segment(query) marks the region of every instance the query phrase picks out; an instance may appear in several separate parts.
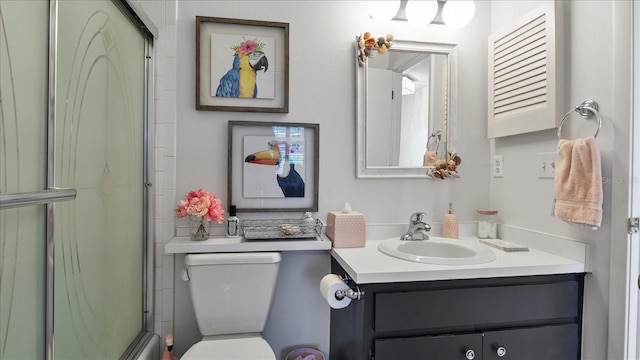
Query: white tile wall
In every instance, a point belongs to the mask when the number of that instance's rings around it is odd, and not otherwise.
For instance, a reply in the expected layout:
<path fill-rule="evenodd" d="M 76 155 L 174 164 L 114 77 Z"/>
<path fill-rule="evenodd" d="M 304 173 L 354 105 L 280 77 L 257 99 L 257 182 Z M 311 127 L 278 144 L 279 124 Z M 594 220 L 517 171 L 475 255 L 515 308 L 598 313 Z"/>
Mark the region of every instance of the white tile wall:
<path fill-rule="evenodd" d="M 164 255 L 164 245 L 174 237 L 175 226 L 173 212 L 175 198 L 176 114 L 176 48 L 177 0 L 136 0 L 158 28 L 158 36 L 155 40 L 154 47 L 155 78 L 154 101 L 155 116 L 154 123 L 154 152 L 155 166 L 153 170 L 155 174 L 154 194 L 155 200 L 155 238 L 154 242 L 155 254 L 154 285 L 155 289 L 154 332 L 160 334 L 163 338 L 166 333 L 173 332 L 174 325 L 173 312 L 174 276 L 173 255 Z"/>

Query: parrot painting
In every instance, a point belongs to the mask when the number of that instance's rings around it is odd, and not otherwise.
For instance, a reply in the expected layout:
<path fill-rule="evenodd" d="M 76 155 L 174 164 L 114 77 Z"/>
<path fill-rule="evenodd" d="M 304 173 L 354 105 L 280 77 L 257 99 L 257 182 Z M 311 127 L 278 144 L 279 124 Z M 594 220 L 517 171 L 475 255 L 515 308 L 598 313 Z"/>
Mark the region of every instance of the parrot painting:
<path fill-rule="evenodd" d="M 280 168 L 276 175 L 276 180 L 285 197 L 304 197 L 305 184 L 302 178 L 295 168 L 295 164 L 290 162 L 289 155 L 293 152 L 292 148 L 286 141 L 268 141 L 268 150 L 259 151 L 249 155 L 245 158 L 244 162 L 261 165 L 278 166 Z"/>
<path fill-rule="evenodd" d="M 265 54 L 262 50 L 262 44 L 253 40 L 247 40 L 242 42 L 240 46 L 234 48 L 235 52 L 233 59 L 232 67 L 226 74 L 221 77 L 216 92 L 216 96 L 223 97 L 257 98 L 258 93 L 258 89 L 256 84 L 257 72 L 263 70 L 266 72 L 268 68 L 268 60 Z"/>

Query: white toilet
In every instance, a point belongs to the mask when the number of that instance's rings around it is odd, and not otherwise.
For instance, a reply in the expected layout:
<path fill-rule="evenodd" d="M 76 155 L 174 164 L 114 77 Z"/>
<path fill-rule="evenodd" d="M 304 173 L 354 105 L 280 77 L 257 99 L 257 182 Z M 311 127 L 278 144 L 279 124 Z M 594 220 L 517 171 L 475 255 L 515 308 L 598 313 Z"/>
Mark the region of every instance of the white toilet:
<path fill-rule="evenodd" d="M 262 253 L 226 253 L 190 254 L 185 257 L 187 273 L 185 277 L 189 282 L 189 286 L 198 326 L 203 338 L 186 352 L 181 359 L 268 360 L 276 360 L 276 355 L 261 335 L 269 313 L 277 281 L 278 270 L 281 257 L 278 252 L 264 252 Z"/>

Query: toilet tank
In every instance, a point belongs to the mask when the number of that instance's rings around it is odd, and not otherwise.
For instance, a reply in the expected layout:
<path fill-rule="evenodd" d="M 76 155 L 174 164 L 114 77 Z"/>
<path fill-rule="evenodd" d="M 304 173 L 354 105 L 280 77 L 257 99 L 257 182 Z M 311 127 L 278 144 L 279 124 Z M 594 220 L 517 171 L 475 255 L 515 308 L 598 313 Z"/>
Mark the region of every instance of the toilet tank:
<path fill-rule="evenodd" d="M 280 253 L 274 252 L 263 252 L 261 253 L 225 253 L 191 254 L 186 255 L 185 260 L 189 282 L 189 287 L 196 318 L 200 331 L 203 336 L 262 332 L 268 316 L 276 285 L 280 259 Z"/>

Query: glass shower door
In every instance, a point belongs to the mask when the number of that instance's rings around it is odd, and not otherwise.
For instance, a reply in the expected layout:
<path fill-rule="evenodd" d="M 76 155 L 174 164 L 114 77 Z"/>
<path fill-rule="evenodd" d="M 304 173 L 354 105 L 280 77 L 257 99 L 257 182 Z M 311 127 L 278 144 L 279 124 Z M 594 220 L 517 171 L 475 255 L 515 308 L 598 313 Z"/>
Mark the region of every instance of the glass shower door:
<path fill-rule="evenodd" d="M 149 335 L 149 300 L 145 295 L 148 264 L 146 258 L 146 169 L 145 133 L 147 92 L 146 79 L 150 35 L 132 24 L 124 0 L 82 0 L 46 1 L 0 0 L 0 359 L 115 359 L 136 350 L 137 341 Z"/>
<path fill-rule="evenodd" d="M 48 74 L 47 70 L 48 48 L 47 40 L 49 9 L 48 3 L 43 1 L 2 1 L 0 3 L 0 194 L 6 194 L 38 192 L 47 188 L 47 92 Z M 46 255 L 45 244 L 46 222 L 46 204 L 0 210 L 0 359 L 41 359 L 45 357 L 45 275 Z"/>
<path fill-rule="evenodd" d="M 143 292 L 143 260 L 144 123 L 145 39 L 112 1 L 67 1 L 59 1 L 58 17 L 56 149 L 55 177 L 57 186 L 76 188 L 76 201 L 56 205 L 55 232 L 56 245 L 55 292 L 55 359 L 111 359 L 120 357 L 131 342 L 143 329 Z"/>

